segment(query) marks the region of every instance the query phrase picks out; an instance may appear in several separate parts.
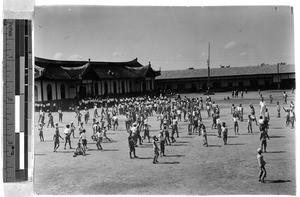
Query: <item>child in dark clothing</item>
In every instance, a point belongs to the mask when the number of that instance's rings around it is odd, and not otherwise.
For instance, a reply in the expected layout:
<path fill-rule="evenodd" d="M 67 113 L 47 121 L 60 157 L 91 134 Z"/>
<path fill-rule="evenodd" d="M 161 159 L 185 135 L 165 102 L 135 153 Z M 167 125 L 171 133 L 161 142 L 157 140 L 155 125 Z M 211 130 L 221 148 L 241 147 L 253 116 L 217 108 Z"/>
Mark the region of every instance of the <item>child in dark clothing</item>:
<path fill-rule="evenodd" d="M 153 142 L 154 154 L 153 164 L 159 163 L 158 162 L 159 151 L 158 144 L 157 146 L 158 140 L 157 138 L 154 134 L 153 138 Z"/>
<path fill-rule="evenodd" d="M 132 159 L 137 158 L 137 157 L 135 153 L 135 144 L 134 140 L 132 136 L 132 135 L 131 131 L 128 138 L 129 147 L 130 151 L 129 150 L 130 159 Z M 133 154 L 134 157 L 132 157 L 132 152 Z"/>
<path fill-rule="evenodd" d="M 53 135 L 54 145 L 54 151 L 52 152 L 57 152 L 57 150 L 60 144 L 59 138 L 62 138 L 60 139 L 64 140 L 59 133 L 59 130 L 56 130 L 54 136 Z"/>

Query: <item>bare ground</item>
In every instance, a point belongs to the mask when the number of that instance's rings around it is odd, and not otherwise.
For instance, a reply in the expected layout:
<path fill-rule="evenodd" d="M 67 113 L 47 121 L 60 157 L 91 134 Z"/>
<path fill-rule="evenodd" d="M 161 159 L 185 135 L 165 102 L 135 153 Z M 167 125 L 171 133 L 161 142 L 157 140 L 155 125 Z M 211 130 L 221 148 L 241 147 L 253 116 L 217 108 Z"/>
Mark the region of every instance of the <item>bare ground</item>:
<path fill-rule="evenodd" d="M 63 150 L 64 141 L 61 143 L 57 153 L 53 153 L 53 139 L 54 129 L 45 127 L 44 132 L 45 142 L 39 142 L 37 123 L 35 125 L 35 150 L 34 193 L 39 194 L 132 194 L 154 195 L 158 194 L 179 195 L 219 195 L 242 194 L 272 194 L 295 195 L 296 191 L 295 152 L 295 130 L 285 127 L 284 110 L 281 111 L 282 118 L 276 118 L 276 101 L 280 101 L 281 106 L 290 106 L 282 104 L 282 92 L 267 91 L 262 93 L 267 100 L 269 111 L 271 116 L 269 133 L 271 140 L 268 141 L 268 152 L 263 154 L 266 161 L 267 177 L 265 184 L 258 182 L 258 166 L 256 156 L 256 150 L 260 145 L 257 125 L 253 124 L 254 134 L 247 134 L 247 121 L 239 122 L 240 129 L 238 137 L 234 135 L 232 119 L 230 112 L 230 107 L 232 103 L 238 104 L 242 103 L 245 111 L 244 120 L 249 112 L 248 104 L 252 102 L 255 106 L 257 115 L 259 111 L 259 103 L 257 91 L 244 94 L 244 99 L 237 98 L 227 101 L 223 100 L 224 96 L 230 95 L 230 93 L 218 93 L 211 98 L 221 107 L 221 121 L 227 123 L 229 131 L 228 145 L 224 146 L 222 140 L 216 136 L 217 131 L 211 129 L 212 120 L 207 118 L 207 114 L 203 110 L 202 114 L 208 133 L 208 139 L 209 147 L 203 147 L 202 137 L 195 134 L 191 136 L 187 136 L 187 122 L 179 122 L 179 136 L 176 143 L 166 147 L 166 157 L 159 157 L 159 164 L 152 164 L 153 156 L 152 144 L 146 142 L 136 149 L 138 159 L 129 159 L 129 151 L 123 116 L 119 116 L 119 129 L 115 131 L 108 131 L 108 136 L 114 141 L 110 142 L 104 140 L 103 151 L 98 151 L 94 142 L 89 138 L 87 156 L 72 157 L 74 149 Z M 60 126 L 60 132 L 62 136 L 65 124 L 75 120 L 74 113 L 65 113 L 63 122 Z M 151 126 L 150 135 L 159 133 L 158 123 L 155 116 L 148 119 Z M 85 125 L 89 137 L 92 133 L 91 123 Z M 268 99 L 271 93 L 274 98 L 273 104 L 269 106 Z M 187 94 L 188 97 L 205 97 L 199 94 Z M 74 148 L 79 138 L 72 138 Z M 294 100 L 293 95 L 289 92 L 289 100 Z M 58 115 L 54 112 L 54 120 L 58 121 Z M 34 118 L 38 118 L 37 112 Z"/>

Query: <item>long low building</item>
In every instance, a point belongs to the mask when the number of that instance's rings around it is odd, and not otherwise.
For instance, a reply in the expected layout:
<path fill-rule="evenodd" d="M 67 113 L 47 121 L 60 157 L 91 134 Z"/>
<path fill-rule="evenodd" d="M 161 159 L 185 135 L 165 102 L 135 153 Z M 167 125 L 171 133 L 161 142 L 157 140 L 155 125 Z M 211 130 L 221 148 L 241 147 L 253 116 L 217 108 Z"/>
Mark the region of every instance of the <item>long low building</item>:
<path fill-rule="evenodd" d="M 285 64 L 279 64 L 277 65 L 266 65 L 242 67 L 234 67 L 212 68 L 210 70 L 210 88 L 216 91 L 226 91 L 235 89 L 242 90 L 246 89 L 250 90 L 265 89 L 278 89 L 278 80 L 281 89 L 286 89 L 295 87 L 295 65 Z M 156 88 L 163 90 L 169 90 L 179 92 L 202 92 L 207 90 L 208 78 L 208 69 L 189 69 L 185 70 L 175 70 L 161 71 L 161 75 L 156 78 L 155 81 Z"/>
<path fill-rule="evenodd" d="M 131 61 L 125 62 L 102 62 L 82 61 L 61 61 L 45 59 L 35 57 L 35 101 L 49 101 L 65 99 L 84 98 L 91 96 L 103 96 L 136 93 L 155 90 L 154 79 L 160 75 L 160 71 L 156 71 L 151 68 L 151 64 L 144 66 L 138 62 L 137 58 Z"/>

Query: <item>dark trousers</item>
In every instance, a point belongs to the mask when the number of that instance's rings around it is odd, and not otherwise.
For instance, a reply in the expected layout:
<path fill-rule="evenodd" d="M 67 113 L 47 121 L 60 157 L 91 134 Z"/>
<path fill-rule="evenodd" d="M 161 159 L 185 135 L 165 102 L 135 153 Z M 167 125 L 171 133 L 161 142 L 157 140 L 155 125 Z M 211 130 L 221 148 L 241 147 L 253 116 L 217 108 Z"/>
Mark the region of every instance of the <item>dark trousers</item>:
<path fill-rule="evenodd" d="M 265 139 L 266 140 L 262 140 L 261 143 L 261 149 L 264 153 L 266 150 L 267 144 L 267 140 Z"/>
<path fill-rule="evenodd" d="M 68 142 L 71 149 L 71 146 L 70 135 L 67 135 L 65 138 L 65 146 L 64 146 L 66 149 L 66 145 Z"/>
<path fill-rule="evenodd" d="M 260 180 L 264 181 L 264 177 L 265 179 L 267 174 L 265 167 L 266 166 L 262 166 L 260 167 L 259 176 L 259 180 L 262 181 Z"/>
<path fill-rule="evenodd" d="M 224 145 L 228 144 L 227 143 L 227 134 L 223 134 L 223 137 Z"/>
<path fill-rule="evenodd" d="M 129 151 L 130 158 L 132 158 L 132 154 L 133 152 L 133 156 L 136 157 L 134 144 L 133 146 L 130 146 L 130 153 Z"/>
<path fill-rule="evenodd" d="M 158 159 L 159 153 L 157 149 L 154 150 L 154 154 L 153 163 L 159 162 L 158 161 Z"/>
<path fill-rule="evenodd" d="M 164 155 L 165 155 L 165 141 L 160 141 L 160 152 L 161 156 Z"/>
<path fill-rule="evenodd" d="M 144 130 L 144 137 L 143 137 L 145 141 L 147 136 L 149 143 L 150 141 L 150 137 L 149 130 Z"/>
<path fill-rule="evenodd" d="M 165 143 L 168 145 L 171 145 L 170 136 L 169 138 L 169 133 L 166 133 L 165 137 L 166 135 L 165 139 Z"/>

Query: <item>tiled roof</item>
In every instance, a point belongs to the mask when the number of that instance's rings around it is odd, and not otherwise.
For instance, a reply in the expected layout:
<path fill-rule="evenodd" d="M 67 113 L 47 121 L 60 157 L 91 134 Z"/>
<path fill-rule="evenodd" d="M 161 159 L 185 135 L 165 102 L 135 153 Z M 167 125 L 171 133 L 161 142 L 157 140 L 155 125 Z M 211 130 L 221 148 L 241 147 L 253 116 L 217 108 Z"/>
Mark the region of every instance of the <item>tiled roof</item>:
<path fill-rule="evenodd" d="M 129 69 L 126 67 L 122 67 L 114 65 L 100 65 L 102 66 L 94 65 L 92 63 L 92 68 L 91 68 L 97 75 L 100 79 L 104 79 L 119 78 L 133 78 L 137 77 L 134 72 L 131 71 L 131 69 Z"/>
<path fill-rule="evenodd" d="M 154 77 L 158 76 L 159 72 L 153 70 L 150 65 L 146 66 L 142 66 L 136 59 L 132 61 L 128 62 L 93 62 L 59 61 L 36 58 L 36 65 L 37 71 L 40 71 L 41 75 L 38 74 L 34 77 L 37 78 L 60 79 L 58 80 L 67 79 L 91 79 L 89 78 L 98 79 L 103 79 L 126 78 L 144 78 L 149 76 Z"/>
<path fill-rule="evenodd" d="M 215 68 L 211 68 L 210 71 L 210 76 L 213 77 L 237 76 L 248 75 L 272 74 L 277 74 L 277 65 L 264 65 L 262 66 L 253 66 L 243 67 Z M 179 79 L 188 78 L 206 78 L 208 74 L 206 69 L 189 69 L 185 70 L 175 70 L 161 71 L 161 75 L 157 77 L 156 76 L 156 80 Z M 280 65 L 279 68 L 279 72 L 282 73 L 295 73 L 295 65 L 291 65 L 287 64 L 288 65 Z"/>

